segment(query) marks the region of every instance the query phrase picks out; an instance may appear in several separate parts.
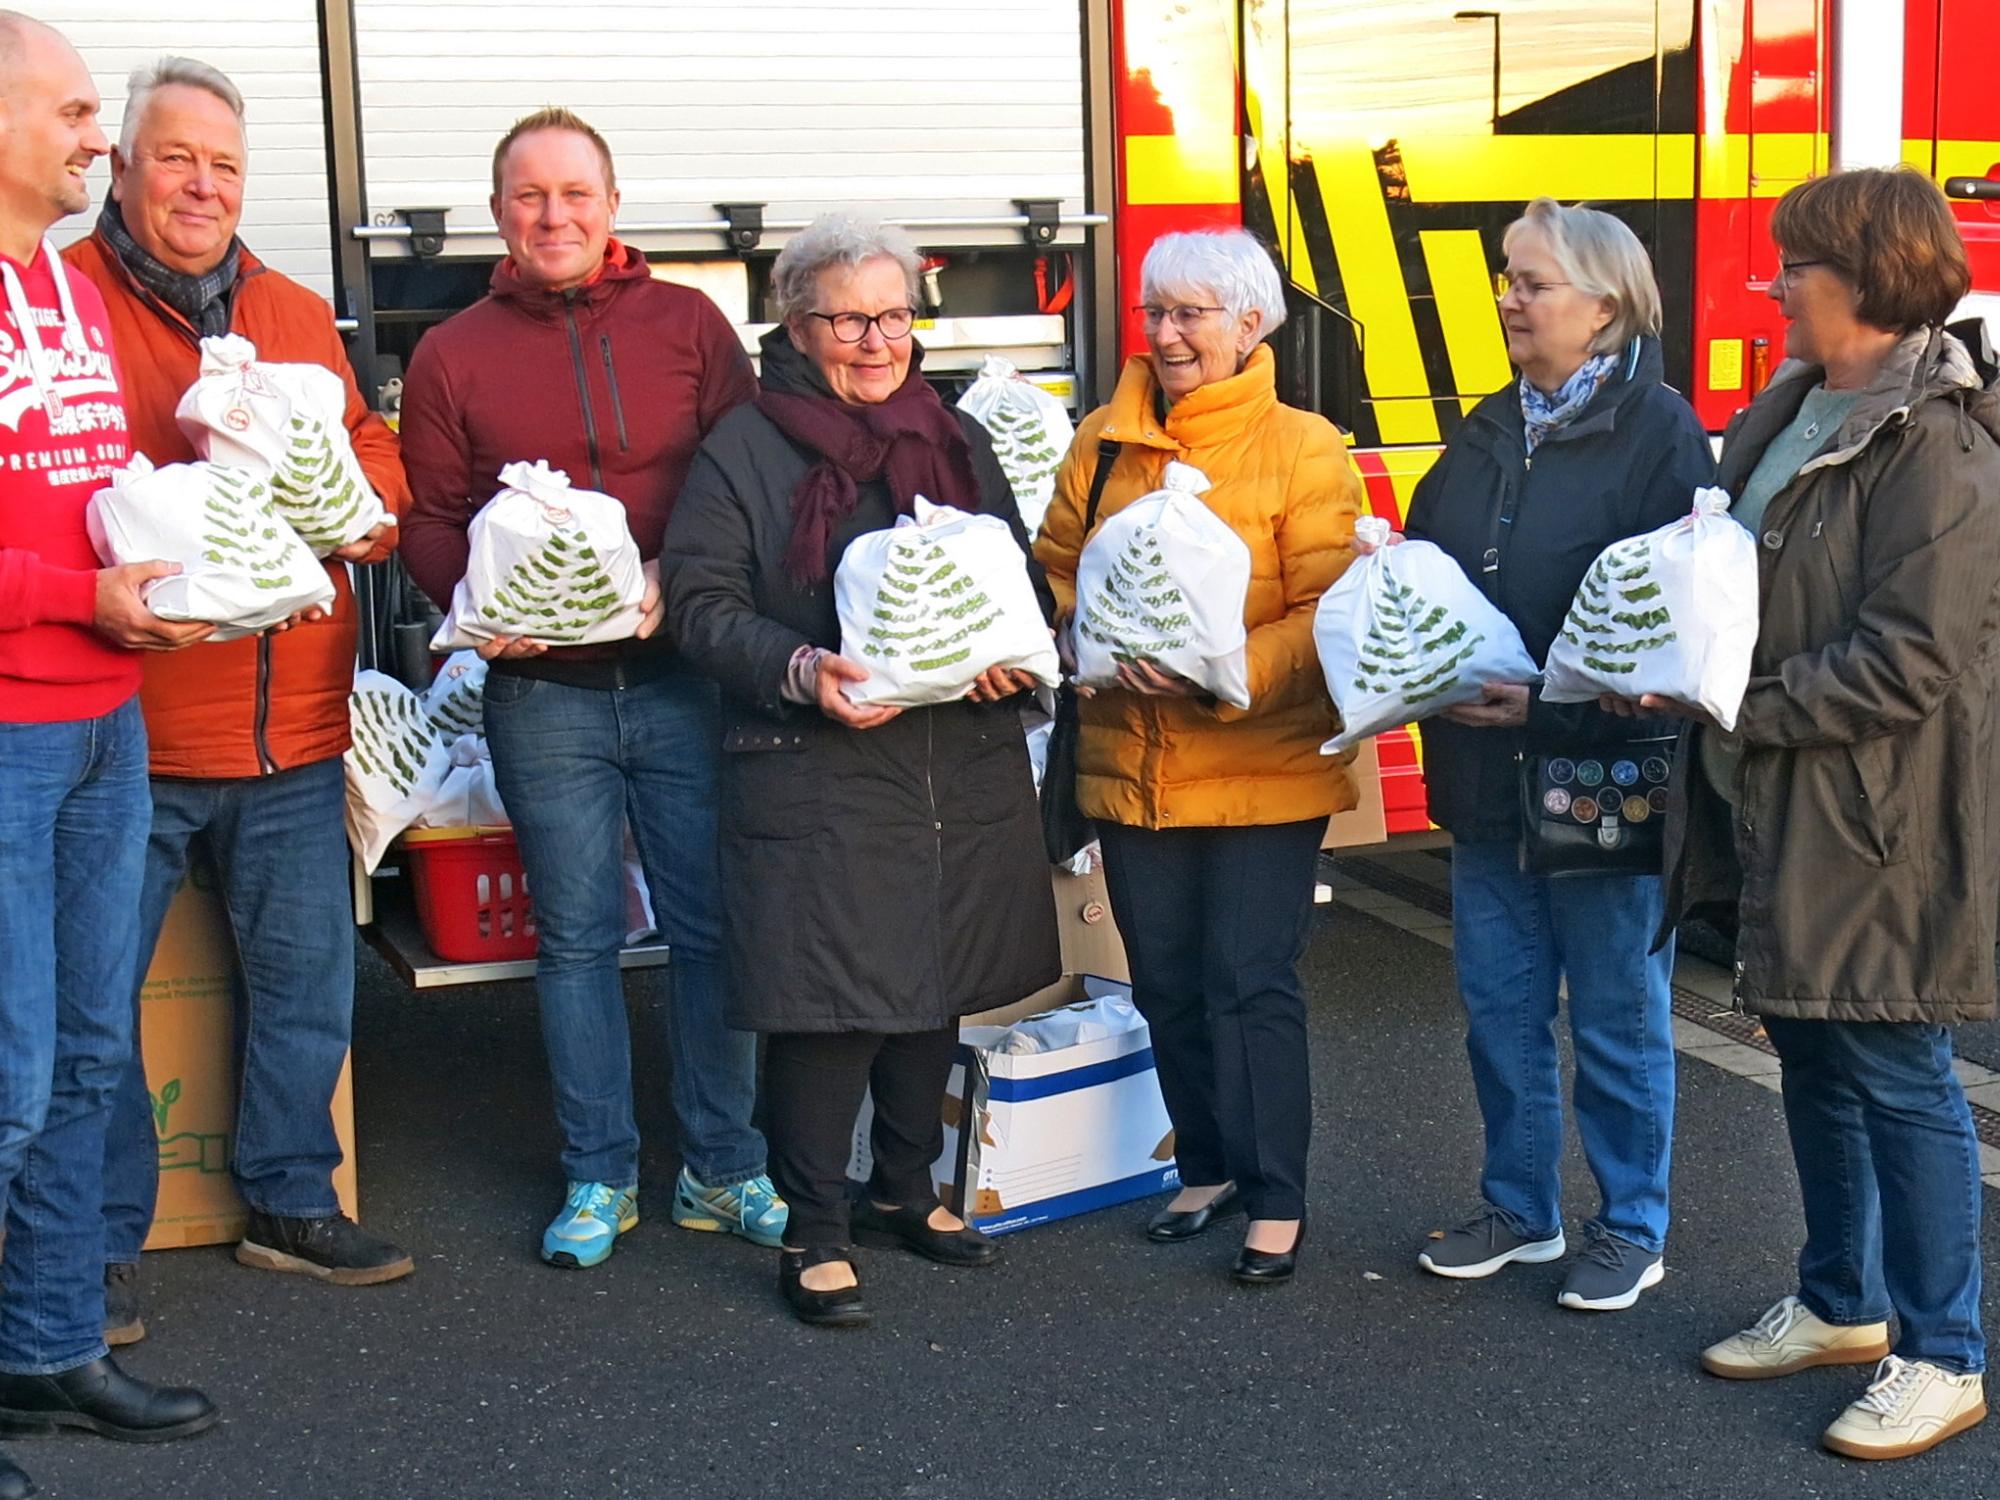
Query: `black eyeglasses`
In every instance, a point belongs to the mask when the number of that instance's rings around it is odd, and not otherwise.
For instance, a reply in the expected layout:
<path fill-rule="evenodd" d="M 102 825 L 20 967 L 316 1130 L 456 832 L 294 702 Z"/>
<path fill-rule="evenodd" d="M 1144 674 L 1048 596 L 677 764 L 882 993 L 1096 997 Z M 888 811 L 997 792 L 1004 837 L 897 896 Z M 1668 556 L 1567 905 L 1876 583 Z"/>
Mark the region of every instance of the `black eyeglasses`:
<path fill-rule="evenodd" d="M 871 326 L 879 328 L 884 338 L 890 340 L 902 338 L 910 333 L 916 318 L 916 309 L 908 307 L 887 309 L 874 315 L 851 312 L 828 313 L 811 311 L 805 315 L 827 321 L 835 340 L 847 344 L 858 344 L 865 339 Z"/>
<path fill-rule="evenodd" d="M 1787 262 L 1781 262 L 1780 277 L 1790 284 L 1795 282 L 1795 272 L 1809 267 L 1827 264 L 1823 259 L 1807 259 Z"/>

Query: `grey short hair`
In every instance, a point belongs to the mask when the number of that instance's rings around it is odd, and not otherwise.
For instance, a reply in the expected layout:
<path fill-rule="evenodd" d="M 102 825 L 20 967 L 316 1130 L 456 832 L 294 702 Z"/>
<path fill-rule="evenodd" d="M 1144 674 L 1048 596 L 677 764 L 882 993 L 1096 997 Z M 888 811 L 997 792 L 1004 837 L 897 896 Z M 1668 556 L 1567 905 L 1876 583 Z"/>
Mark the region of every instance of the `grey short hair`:
<path fill-rule="evenodd" d="M 832 267 L 852 269 L 870 260 L 887 257 L 903 270 L 912 306 L 919 306 L 920 258 L 914 241 L 904 229 L 865 217 L 831 212 L 815 219 L 788 241 L 773 264 L 770 290 L 781 322 L 813 310 L 821 272 Z"/>
<path fill-rule="evenodd" d="M 1181 294 L 1197 299 L 1211 297 L 1237 320 L 1253 310 L 1263 315 L 1258 337 L 1266 337 L 1283 323 L 1287 315 L 1283 283 L 1269 251 L 1257 238 L 1243 229 L 1172 232 L 1157 239 L 1146 253 L 1141 270 L 1141 297 L 1149 303 L 1161 294 Z"/>
<path fill-rule="evenodd" d="M 1613 302 L 1613 317 L 1591 344 L 1593 354 L 1619 351 L 1641 334 L 1658 335 L 1662 321 L 1662 303 L 1652 263 L 1641 241 L 1627 223 L 1608 213 L 1583 207 L 1567 207 L 1546 196 L 1530 202 L 1522 217 L 1509 226 L 1502 239 L 1503 254 L 1523 225 L 1541 230 L 1563 275 L 1578 291 Z"/>
<path fill-rule="evenodd" d="M 229 106 L 236 118 L 248 149 L 244 99 L 240 91 L 220 69 L 196 59 L 169 55 L 133 69 L 129 76 L 119 139 L 119 151 L 129 163 L 138 126 L 152 94 L 159 88 L 174 85 L 192 87 L 209 93 Z"/>

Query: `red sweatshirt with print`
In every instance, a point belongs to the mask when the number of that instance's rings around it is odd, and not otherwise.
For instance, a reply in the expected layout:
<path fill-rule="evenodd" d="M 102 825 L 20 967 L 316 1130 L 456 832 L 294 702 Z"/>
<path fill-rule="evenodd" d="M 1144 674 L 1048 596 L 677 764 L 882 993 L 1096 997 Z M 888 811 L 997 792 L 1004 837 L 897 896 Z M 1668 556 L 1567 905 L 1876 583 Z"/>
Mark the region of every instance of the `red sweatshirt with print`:
<path fill-rule="evenodd" d="M 0 296 L 0 723 L 73 721 L 101 716 L 120 706 L 139 689 L 139 655 L 113 644 L 92 630 L 98 560 L 87 535 L 85 517 L 88 500 L 129 457 L 127 423 L 105 307 L 97 290 L 80 274 L 66 277 L 80 327 L 66 343 L 63 313 L 46 244 L 27 266 L 3 256 L 19 278 L 41 347 L 57 355 L 50 363 L 55 413 L 44 407 L 9 297 Z"/>

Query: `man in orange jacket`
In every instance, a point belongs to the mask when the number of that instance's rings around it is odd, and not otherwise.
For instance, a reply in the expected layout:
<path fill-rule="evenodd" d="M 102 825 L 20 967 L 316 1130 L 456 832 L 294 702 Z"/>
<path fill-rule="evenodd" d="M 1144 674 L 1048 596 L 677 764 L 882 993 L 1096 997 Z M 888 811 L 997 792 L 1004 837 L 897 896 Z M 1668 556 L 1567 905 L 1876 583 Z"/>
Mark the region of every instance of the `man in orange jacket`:
<path fill-rule="evenodd" d="M 252 1214 L 236 1258 L 244 1264 L 353 1286 L 397 1279 L 414 1268 L 409 1255 L 343 1216 L 331 1180 L 341 1157 L 329 1109 L 348 1051 L 352 1018 L 354 935 L 342 819 L 349 696 L 356 654 L 356 607 L 346 565 L 382 561 L 395 545 L 396 528 L 386 524 L 327 559 L 336 600 L 275 633 L 148 659 L 140 697 L 150 739 L 153 812 L 141 913 L 141 974 L 195 845 L 211 855 L 239 951 L 244 1041 L 232 1175 Z M 241 94 L 220 71 L 192 59 L 167 57 L 132 74 L 119 144 L 112 151 L 113 185 L 93 236 L 66 251 L 66 261 L 101 290 L 128 385 L 132 447 L 159 465 L 196 457 L 173 414 L 198 373 L 200 339 L 234 332 L 252 341 L 264 361 L 319 363 L 347 384 L 346 422 L 358 460 L 388 510 L 400 516 L 409 496 L 395 436 L 359 395 L 326 301 L 258 261 L 237 241 L 247 161 Z M 119 1344 L 142 1338 L 136 1264 L 153 1216 L 157 1186 L 156 1137 L 141 1057 L 137 1047 L 120 1089 L 106 1150 L 106 1339 Z"/>

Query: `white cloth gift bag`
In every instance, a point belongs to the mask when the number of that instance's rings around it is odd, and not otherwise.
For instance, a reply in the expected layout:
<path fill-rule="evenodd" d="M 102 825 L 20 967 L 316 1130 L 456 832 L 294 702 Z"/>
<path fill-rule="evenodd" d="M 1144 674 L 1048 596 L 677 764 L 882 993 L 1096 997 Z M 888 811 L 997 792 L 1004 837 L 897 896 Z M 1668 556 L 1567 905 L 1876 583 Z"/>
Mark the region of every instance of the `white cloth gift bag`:
<path fill-rule="evenodd" d="M 1079 683 L 1100 687 L 1115 686 L 1117 667 L 1144 659 L 1207 690 L 1219 700 L 1241 709 L 1249 706 L 1244 613 L 1251 570 L 1250 549 L 1199 497 L 1210 487 L 1207 477 L 1189 464 L 1169 462 L 1160 489 L 1132 502 L 1104 521 L 1083 548 L 1078 565 L 1073 633 Z"/>
<path fill-rule="evenodd" d="M 273 509 L 322 557 L 394 519 L 371 487 L 354 451 L 346 426 L 346 387 L 339 375 L 317 364 L 260 362 L 252 341 L 234 334 L 200 340 L 200 372 L 175 409 L 177 423 L 203 458 L 256 473 L 270 482 Z"/>
<path fill-rule="evenodd" d="M 962 699 L 981 674 L 995 667 L 1024 670 L 1050 688 L 1059 681 L 1060 663 L 1029 574 L 1025 556 L 1005 520 L 936 505 L 920 495 L 914 498 L 912 515 L 891 528 L 862 534 L 848 544 L 835 575 L 835 598 L 844 657 L 869 669 L 869 678 L 843 687 L 850 700 L 861 705 L 913 707 Z"/>
<path fill-rule="evenodd" d="M 438 671 L 430 687 L 421 697 L 427 715 L 449 739 L 464 735 L 483 736 L 483 691 L 489 665 L 472 650 L 462 650 L 452 654 Z"/>
<path fill-rule="evenodd" d="M 1050 502 L 1058 472 L 1075 432 L 1065 405 L 1052 394 L 1021 376 L 1010 362 L 995 354 L 984 358 L 979 374 L 959 400 L 958 406 L 979 421 L 991 437 L 995 453 L 1012 488 L 1025 529 L 1032 538 L 1037 533 Z"/>
<path fill-rule="evenodd" d="M 152 580 L 143 590 L 147 607 L 164 621 L 213 623 L 220 627 L 209 639 L 220 642 L 254 634 L 311 607 L 330 608 L 336 596 L 332 580 L 299 536 L 269 509 L 269 488 L 253 474 L 207 462 L 172 464 L 156 469 L 143 455 L 135 455 L 90 501 L 86 514 L 87 531 L 101 560 L 112 566 L 159 560 L 182 564 L 181 573 Z"/>
<path fill-rule="evenodd" d="M 1588 702 L 1605 693 L 1631 698 L 1651 693 L 1698 706 L 1726 730 L 1733 730 L 1747 683 L 1759 626 L 1759 579 L 1755 539 L 1728 514 L 1730 496 L 1713 487 L 1696 490 L 1690 514 L 1662 528 L 1606 547 L 1588 571 L 1549 654 L 1541 697 L 1551 703 Z"/>
<path fill-rule="evenodd" d="M 343 756 L 346 787 L 345 824 L 350 844 L 372 875 L 391 842 L 434 805 L 453 764 L 449 743 L 425 712 L 419 696 L 392 677 L 374 670 L 357 672 L 350 700 L 351 745 Z"/>
<path fill-rule="evenodd" d="M 1387 547 L 1390 525 L 1378 517 L 1363 517 L 1355 523 L 1356 541 L 1374 544 L 1376 551 L 1355 561 L 1323 595 L 1315 613 L 1314 638 L 1330 693 L 1341 715 L 1342 729 L 1321 747 L 1322 754 L 1336 754 L 1381 731 L 1425 718 L 1455 705 L 1479 700 L 1487 683 L 1528 683 L 1538 672 L 1515 626 L 1469 579 L 1453 559 L 1432 543 L 1414 540 Z"/>
<path fill-rule="evenodd" d="M 411 824 L 420 828 L 486 828 L 512 826 L 497 792 L 490 753 L 483 737 L 468 732 L 459 736 L 449 747 L 450 766 L 429 806 Z"/>
<path fill-rule="evenodd" d="M 639 551 L 630 534 L 623 505 L 612 496 L 572 487 L 567 474 L 538 461 L 510 463 L 499 472 L 503 488 L 470 521 L 468 570 L 454 590 L 450 611 L 431 642 L 432 651 L 458 650 L 500 637 L 523 637 L 553 645 L 593 644 L 632 638 L 642 619 L 646 582 Z"/>

